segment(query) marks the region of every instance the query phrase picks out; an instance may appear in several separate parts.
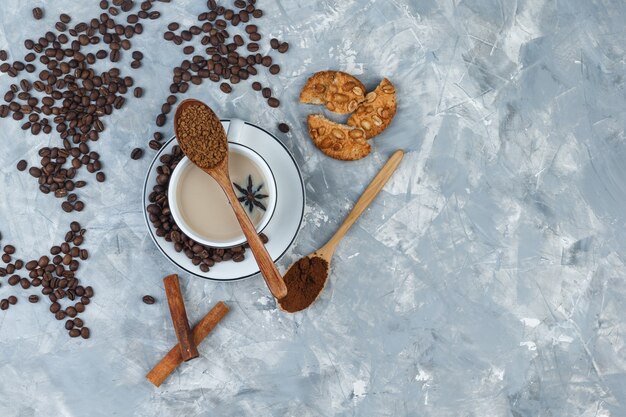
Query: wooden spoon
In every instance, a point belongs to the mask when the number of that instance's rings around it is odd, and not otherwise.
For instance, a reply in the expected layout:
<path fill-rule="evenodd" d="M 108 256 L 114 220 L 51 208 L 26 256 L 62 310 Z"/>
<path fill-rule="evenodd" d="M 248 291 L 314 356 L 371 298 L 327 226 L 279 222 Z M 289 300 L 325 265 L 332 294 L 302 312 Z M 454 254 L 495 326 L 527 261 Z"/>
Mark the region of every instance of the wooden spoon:
<path fill-rule="evenodd" d="M 279 301 L 279 305 L 284 311 L 293 313 L 304 309 L 311 305 L 320 295 L 326 284 L 330 269 L 331 260 L 337 246 L 347 232 L 378 194 L 398 167 L 405 153 L 401 150 L 397 150 L 389 159 L 370 183 L 354 206 L 352 210 L 337 231 L 327 243 L 321 248 L 303 258 L 321 258 L 327 264 L 326 274 L 321 285 L 315 284 L 315 280 L 311 281 L 298 283 L 286 281 L 288 291 L 287 296 Z M 304 303 L 294 302 L 295 298 L 301 298 L 305 286 L 309 295 Z M 302 261 L 300 260 L 291 265 L 290 270 Z M 313 291 L 318 291 L 316 295 Z M 307 264 L 313 264 L 307 261 Z"/>
<path fill-rule="evenodd" d="M 179 122 L 179 118 L 185 108 L 194 105 L 201 105 L 208 109 L 213 119 L 212 124 L 219 127 L 216 136 L 213 140 L 227 142 L 227 136 L 219 119 L 208 106 L 199 100 L 191 99 L 186 99 L 179 104 L 174 117 L 174 130 L 182 150 L 191 161 L 208 174 L 220 185 L 226 196 L 243 231 L 252 252 L 268 287 L 273 295 L 279 300 L 287 295 L 287 289 L 277 268 L 258 235 L 255 228 L 235 194 L 229 175 L 227 154 L 221 161 L 211 168 L 204 168 L 198 160 L 194 160 L 193 156 L 185 151 L 186 147 L 177 131 Z"/>

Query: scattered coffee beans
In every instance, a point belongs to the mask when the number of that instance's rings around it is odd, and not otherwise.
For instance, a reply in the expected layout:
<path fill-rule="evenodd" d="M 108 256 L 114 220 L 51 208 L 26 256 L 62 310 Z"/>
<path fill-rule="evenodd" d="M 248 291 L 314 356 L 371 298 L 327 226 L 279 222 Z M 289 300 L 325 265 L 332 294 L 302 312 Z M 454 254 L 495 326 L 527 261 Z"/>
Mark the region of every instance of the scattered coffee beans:
<path fill-rule="evenodd" d="M 260 19 L 263 15 L 263 11 L 257 8 L 256 0 L 236 0 L 233 8 L 219 6 L 214 0 L 206 3 L 207 8 L 196 17 L 202 26 L 194 25 L 181 30 L 181 23 L 171 22 L 164 33 L 163 38 L 178 45 L 183 45 L 183 53 L 190 56 L 173 69 L 173 75 L 169 90 L 172 98 L 179 93 L 186 93 L 191 85 L 199 85 L 207 79 L 215 83 L 219 83 L 219 89 L 226 94 L 233 92 L 233 86 L 257 75 L 260 68 L 267 67 L 271 76 L 280 73 L 280 67 L 272 62 L 272 57 L 261 53 L 262 46 L 259 42 L 263 40 L 263 36 L 259 31 L 259 26 L 251 22 L 252 19 Z M 274 38 L 269 42 L 271 47 L 281 53 L 287 52 L 289 45 Z M 162 111 L 154 120 L 159 128 L 165 124 L 168 112 Z M 280 105 L 279 99 L 268 100 L 268 106 L 275 107 Z M 257 91 L 261 91 L 261 84 L 255 81 L 251 87 Z M 161 147 L 151 141 L 150 148 L 157 150 Z M 194 46 L 188 43 L 196 39 Z M 263 98 L 269 99 L 271 95 Z"/>
<path fill-rule="evenodd" d="M 83 327 L 83 321 L 78 315 L 84 312 L 86 308 L 94 294 L 92 287 L 83 287 L 76 275 L 80 267 L 80 261 L 88 258 L 88 251 L 79 247 L 83 244 L 86 231 L 78 222 L 72 222 L 64 240 L 61 244 L 52 246 L 49 252 L 51 256 L 44 255 L 25 262 L 20 259 L 12 259 L 16 251 L 14 245 L 7 245 L 3 247 L 2 261 L 5 265 L 0 265 L 0 278 L 9 275 L 8 283 L 14 287 L 28 289 L 33 287 L 40 288 L 41 294 L 50 301 L 49 310 L 57 320 L 62 320 L 68 317 L 72 318 L 75 327 Z M 18 299 L 14 294 L 0 301 L 0 309 L 4 310 L 17 303 Z M 33 294 L 28 296 L 29 303 L 39 303 L 40 296 Z M 23 268 L 27 271 L 23 273 L 17 272 Z M 81 298 L 79 302 L 74 302 L 77 298 Z M 82 336 L 81 329 L 78 336 Z"/>

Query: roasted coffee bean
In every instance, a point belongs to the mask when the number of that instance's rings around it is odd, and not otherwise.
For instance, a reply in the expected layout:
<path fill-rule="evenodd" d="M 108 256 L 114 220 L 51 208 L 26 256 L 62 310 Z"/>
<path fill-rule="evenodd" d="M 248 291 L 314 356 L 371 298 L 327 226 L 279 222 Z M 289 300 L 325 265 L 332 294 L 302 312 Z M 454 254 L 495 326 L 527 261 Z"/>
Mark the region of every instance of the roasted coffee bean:
<path fill-rule="evenodd" d="M 227 83 L 223 83 L 219 85 L 221 86 L 220 87 L 221 91 L 227 94 L 231 92 L 232 92 L 232 87 Z"/>
<path fill-rule="evenodd" d="M 80 332 L 80 336 L 84 339 L 88 339 L 90 336 L 90 329 L 87 327 L 83 327 Z"/>
<path fill-rule="evenodd" d="M 30 288 L 31 284 L 29 280 L 27 278 L 23 278 L 20 280 L 20 284 L 23 289 L 27 289 Z"/>
<path fill-rule="evenodd" d="M 290 129 L 288 125 L 284 123 L 281 123 L 278 125 L 278 129 L 283 133 L 288 133 Z"/>
<path fill-rule="evenodd" d="M 273 37 L 270 41 L 270 45 L 272 49 L 278 49 L 278 48 L 280 45 L 280 41 L 278 39 L 274 38 Z"/>
<path fill-rule="evenodd" d="M 136 160 L 140 159 L 141 158 L 143 154 L 143 150 L 140 148 L 136 148 L 132 150 L 131 155 L 131 159 Z"/>
<path fill-rule="evenodd" d="M 37 303 L 39 300 L 39 296 L 33 294 L 28 297 L 28 301 L 31 303 Z"/>
<path fill-rule="evenodd" d="M 269 72 L 273 75 L 275 75 L 279 73 L 280 71 L 280 66 L 276 64 L 269 66 Z"/>
<path fill-rule="evenodd" d="M 74 320 L 73 320 L 70 319 L 65 322 L 65 329 L 69 330 L 73 329 L 75 324 L 74 325 Z"/>
<path fill-rule="evenodd" d="M 23 160 L 20 160 L 17 165 L 17 169 L 20 171 L 24 171 L 27 167 L 27 161 Z"/>
<path fill-rule="evenodd" d="M 59 311 L 61 307 L 59 303 L 55 301 L 50 305 L 50 309 L 49 307 L 51 313 L 55 314 Z"/>
<path fill-rule="evenodd" d="M 83 320 L 78 317 L 74 318 L 76 319 L 73 319 L 74 325 L 74 327 L 79 327 L 77 328 L 83 327 L 84 323 Z"/>
<path fill-rule="evenodd" d="M 145 295 L 142 300 L 143 300 L 144 303 L 150 305 L 154 304 L 156 302 L 155 298 L 149 295 Z"/>
<path fill-rule="evenodd" d="M 253 52 L 257 52 L 259 49 L 259 44 L 254 42 L 250 42 L 252 43 L 248 43 L 247 48 L 248 51 Z"/>
<path fill-rule="evenodd" d="M 175 31 L 179 29 L 180 26 L 179 23 L 175 22 L 171 22 L 173 23 L 168 24 L 167 28 L 171 31 Z"/>
<path fill-rule="evenodd" d="M 183 53 L 186 54 L 190 54 L 194 53 L 195 49 L 193 46 L 185 46 L 187 47 L 183 48 Z"/>
<path fill-rule="evenodd" d="M 7 50 L 0 50 L 0 61 L 6 61 L 8 59 L 8 55 L 6 51 Z"/>
<path fill-rule="evenodd" d="M 161 149 L 162 146 L 163 145 L 155 140 L 151 140 L 149 143 L 149 147 L 154 150 L 158 150 Z"/>
<path fill-rule="evenodd" d="M 262 89 L 262 96 L 267 99 L 271 97 L 272 93 L 271 89 L 268 87 L 266 87 Z"/>
<path fill-rule="evenodd" d="M 96 180 L 99 182 L 104 182 L 106 178 L 105 174 L 102 172 L 98 172 L 96 175 Z"/>
<path fill-rule="evenodd" d="M 289 48 L 289 44 L 286 42 L 282 42 L 278 48 L 277 47 L 278 52 L 282 53 L 286 53 L 287 52 Z"/>
<path fill-rule="evenodd" d="M 70 329 L 68 333 L 70 337 L 75 338 L 75 337 L 79 337 L 81 335 L 81 331 L 78 329 Z"/>
<path fill-rule="evenodd" d="M 1 300 L 0 301 L 0 310 L 7 310 L 9 307 L 9 303 L 7 299 L 3 299 Z"/>
<path fill-rule="evenodd" d="M 76 317 L 77 313 L 77 311 L 75 307 L 69 306 L 71 307 L 67 307 L 65 310 L 66 315 L 73 318 L 74 317 Z"/>
<path fill-rule="evenodd" d="M 256 81 L 252 83 L 252 88 L 256 91 L 260 91 L 262 90 L 262 86 L 260 82 L 256 82 Z"/>
<path fill-rule="evenodd" d="M 18 301 L 16 297 L 14 296 L 9 296 L 7 300 L 8 300 L 9 304 L 13 305 L 17 304 Z"/>
<path fill-rule="evenodd" d="M 5 245 L 3 249 L 3 251 L 7 254 L 11 255 L 15 253 L 16 250 L 14 246 L 12 245 Z"/>
<path fill-rule="evenodd" d="M 274 107 L 275 108 L 279 106 L 280 106 L 280 100 L 279 100 L 275 97 L 271 97 L 267 99 L 267 105 L 268 103 L 270 107 Z"/>
<path fill-rule="evenodd" d="M 44 15 L 43 10 L 39 7 L 35 7 L 32 11 L 33 17 L 37 20 L 38 20 L 42 19 Z"/>
<path fill-rule="evenodd" d="M 80 201 L 76 201 L 76 202 L 74 206 L 74 210 L 79 211 L 79 212 L 83 210 L 85 205 L 84 202 Z"/>
<path fill-rule="evenodd" d="M 64 202 L 61 204 L 62 210 L 68 213 L 73 211 L 74 209 L 74 207 L 68 202 Z"/>

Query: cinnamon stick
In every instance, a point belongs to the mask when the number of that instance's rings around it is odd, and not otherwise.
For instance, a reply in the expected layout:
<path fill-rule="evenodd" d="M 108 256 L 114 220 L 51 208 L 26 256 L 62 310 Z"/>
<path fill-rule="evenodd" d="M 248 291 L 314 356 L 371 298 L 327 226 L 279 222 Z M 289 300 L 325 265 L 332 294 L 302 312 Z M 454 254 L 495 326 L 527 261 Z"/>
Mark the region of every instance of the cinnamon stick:
<path fill-rule="evenodd" d="M 182 357 L 185 362 L 199 356 L 199 353 L 193 340 L 179 283 L 178 274 L 172 274 L 164 278 L 164 284 L 170 311 L 171 317 L 176 335 L 179 343 Z"/>
<path fill-rule="evenodd" d="M 177 343 L 145 377 L 158 388 L 167 378 L 183 361 L 179 346 Z M 224 302 L 220 301 L 199 321 L 193 329 L 193 340 L 196 345 L 199 345 L 228 312 L 229 308 Z"/>

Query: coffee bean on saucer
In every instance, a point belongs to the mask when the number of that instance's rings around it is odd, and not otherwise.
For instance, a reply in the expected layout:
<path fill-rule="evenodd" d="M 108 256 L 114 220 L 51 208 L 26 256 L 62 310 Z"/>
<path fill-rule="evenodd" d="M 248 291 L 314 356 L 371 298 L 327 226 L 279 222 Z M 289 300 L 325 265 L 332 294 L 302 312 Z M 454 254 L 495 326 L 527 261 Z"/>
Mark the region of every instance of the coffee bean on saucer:
<path fill-rule="evenodd" d="M 23 160 L 20 160 L 17 165 L 17 169 L 20 171 L 24 171 L 27 167 L 27 161 Z"/>
<path fill-rule="evenodd" d="M 131 155 L 131 159 L 136 160 L 140 159 L 141 158 L 143 154 L 143 150 L 140 148 L 136 148 L 132 150 Z"/>
<path fill-rule="evenodd" d="M 42 9 L 39 7 L 35 7 L 32 11 L 33 17 L 37 20 L 38 20 L 42 19 L 44 14 Z"/>
<path fill-rule="evenodd" d="M 278 129 L 282 132 L 285 133 L 289 132 L 290 128 L 289 127 L 286 123 L 281 123 L 278 125 Z"/>
<path fill-rule="evenodd" d="M 29 296 L 28 301 L 31 303 L 37 303 L 39 300 L 39 296 L 34 294 Z"/>
<path fill-rule="evenodd" d="M 145 295 L 142 300 L 143 300 L 144 303 L 150 305 L 154 304 L 156 302 L 155 298 L 149 295 Z"/>

